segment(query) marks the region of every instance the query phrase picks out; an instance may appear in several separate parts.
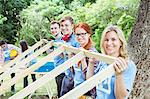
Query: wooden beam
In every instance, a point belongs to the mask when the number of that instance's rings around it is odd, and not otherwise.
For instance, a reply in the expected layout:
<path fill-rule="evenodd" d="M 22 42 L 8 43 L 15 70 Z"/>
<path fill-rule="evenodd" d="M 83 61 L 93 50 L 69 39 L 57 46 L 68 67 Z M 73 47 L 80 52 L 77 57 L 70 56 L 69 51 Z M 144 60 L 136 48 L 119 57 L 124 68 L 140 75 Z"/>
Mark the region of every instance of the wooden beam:
<path fill-rule="evenodd" d="M 114 69 L 113 65 L 109 65 L 109 66 L 100 72 L 88 79 L 84 82 L 70 91 L 63 96 L 59 98 L 62 99 L 76 99 L 80 96 L 84 94 L 96 86 L 107 78 L 113 75 L 114 75 L 115 72 Z"/>
<path fill-rule="evenodd" d="M 21 70 L 23 71 L 17 74 L 19 75 L 17 75 L 9 81 L 2 83 L 2 85 L 0 87 L 0 94 L 1 96 L 4 92 L 5 93 L 6 90 L 10 87 L 16 83 L 21 79 L 32 73 L 33 71 L 37 69 L 41 66 L 48 62 L 49 60 L 53 59 L 53 57 L 57 56 L 63 52 L 64 50 L 65 49 L 61 46 L 55 50 L 51 53 L 43 58 L 41 60 L 34 64 L 30 67 L 24 70 Z"/>
<path fill-rule="evenodd" d="M 25 88 L 20 91 L 8 99 L 21 99 L 25 97 L 36 90 L 37 89 L 41 87 L 47 83 L 49 83 L 47 82 L 53 79 L 61 73 L 66 70 L 73 65 L 78 62 L 85 57 L 84 53 L 82 52 L 81 52 L 77 54 L 76 55 L 69 59 L 59 66 L 54 69 L 50 72 L 46 74 L 42 77 L 37 80 L 29 85 Z"/>
<path fill-rule="evenodd" d="M 97 60 L 105 62 L 109 64 L 113 63 L 116 58 L 111 56 L 106 55 L 94 52 L 91 52 L 87 50 L 83 50 L 70 46 L 62 45 L 65 47 L 66 51 L 73 52 L 73 53 L 77 53 L 81 51 L 83 51 L 84 52 L 86 57 L 93 58 L 97 59 Z"/>
<path fill-rule="evenodd" d="M 86 56 L 90 58 L 94 58 L 100 61 L 110 64 L 112 64 L 116 58 L 114 57 L 113 57 L 106 55 L 94 52 L 90 52 L 89 54 L 89 51 L 86 51 L 84 52 Z"/>

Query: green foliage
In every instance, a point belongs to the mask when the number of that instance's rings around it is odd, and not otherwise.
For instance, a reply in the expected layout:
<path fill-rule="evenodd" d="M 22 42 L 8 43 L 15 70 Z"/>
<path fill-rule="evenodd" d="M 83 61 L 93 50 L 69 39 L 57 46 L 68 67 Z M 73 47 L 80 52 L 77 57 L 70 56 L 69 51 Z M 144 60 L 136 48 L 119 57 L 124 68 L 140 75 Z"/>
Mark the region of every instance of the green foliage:
<path fill-rule="evenodd" d="M 129 34 L 130 34 L 135 21 L 139 3 L 139 0 L 111 0 L 111 3 L 110 0 L 50 0 L 52 1 L 46 0 L 36 0 L 36 2 L 34 1 L 31 6 L 26 9 L 23 10 L 21 14 L 21 26 L 22 24 L 21 34 L 22 38 L 29 39 L 33 41 L 28 43 L 30 43 L 30 44 L 37 41 L 42 38 L 48 38 L 52 35 L 49 32 L 49 21 L 54 20 L 52 19 L 59 20 L 63 17 L 68 15 L 73 17 L 75 21 L 75 23 L 81 22 L 85 22 L 89 23 L 92 27 L 93 31 L 93 35 L 92 36 L 93 40 L 96 44 L 96 48 L 100 51 L 99 45 L 102 31 L 103 31 L 105 27 L 109 24 L 115 24 L 121 27 L 123 30 L 125 34 L 126 39 L 128 39 Z"/>
<path fill-rule="evenodd" d="M 74 6 L 73 5 L 73 10 L 69 12 L 69 14 L 64 12 L 64 13 L 58 16 L 64 17 L 62 16 L 68 15 L 73 16 L 76 22 L 85 22 L 89 23 L 92 27 L 93 31 L 93 37 L 92 35 L 93 40 L 96 44 L 96 49 L 100 51 L 99 45 L 102 31 L 103 31 L 106 26 L 110 24 L 114 24 L 119 26 L 123 29 L 126 39 L 128 39 L 129 34 L 130 34 L 135 21 L 136 15 L 138 9 L 139 1 L 137 0 L 112 0 L 111 2 L 108 0 L 97 0 L 96 3 L 90 4 L 92 3 L 86 3 L 83 7 L 81 2 L 81 4 L 80 5 L 79 1 L 75 3 L 72 2 Z M 76 4 L 78 5 L 75 5 Z"/>
<path fill-rule="evenodd" d="M 0 0 L 0 11 L 1 17 L 2 17 L 4 18 L 0 19 L 1 20 L 0 24 L 1 22 L 0 26 L 1 30 L 0 31 L 1 39 L 6 39 L 7 41 L 7 42 L 11 43 L 15 43 L 17 39 L 17 31 L 19 31 L 20 27 L 21 29 L 19 18 L 19 13 L 22 9 L 27 7 L 30 4 L 28 3 L 32 0 Z"/>
<path fill-rule="evenodd" d="M 138 8 L 139 2 L 138 0 L 111 0 L 111 2 L 108 0 L 97 0 L 97 2 L 93 4 L 87 8 L 86 7 L 85 21 L 91 25 L 95 34 L 93 35 L 93 39 L 96 43 L 96 47 L 99 51 L 99 46 L 101 35 L 102 32 L 106 26 L 110 24 L 114 24 L 119 26 L 123 29 L 126 39 L 128 39 L 129 34 L 130 34 L 135 21 L 136 16 Z"/>
<path fill-rule="evenodd" d="M 135 18 L 131 16 L 126 14 L 127 13 L 123 13 L 123 14 L 120 18 L 117 23 L 117 25 L 121 27 L 124 32 L 126 38 L 128 41 L 128 38 L 132 30 L 132 25 L 133 27 Z"/>
<path fill-rule="evenodd" d="M 41 39 L 46 38 L 50 38 L 51 36 L 49 32 L 50 21 L 55 19 L 56 16 L 60 14 L 61 14 L 65 7 L 62 5 L 63 6 L 59 6 L 55 3 L 48 1 L 41 1 L 37 2 L 33 2 L 33 4 L 26 9 L 23 10 L 20 15 L 21 16 L 21 20 L 19 21 L 21 21 L 22 29 L 20 31 L 20 35 L 21 39 L 26 39 L 29 43 L 31 45 L 40 40 Z"/>
<path fill-rule="evenodd" d="M 3 22 L 7 20 L 7 18 L 6 17 L 2 17 L 4 16 L 0 14 L 0 25 L 4 23 Z"/>

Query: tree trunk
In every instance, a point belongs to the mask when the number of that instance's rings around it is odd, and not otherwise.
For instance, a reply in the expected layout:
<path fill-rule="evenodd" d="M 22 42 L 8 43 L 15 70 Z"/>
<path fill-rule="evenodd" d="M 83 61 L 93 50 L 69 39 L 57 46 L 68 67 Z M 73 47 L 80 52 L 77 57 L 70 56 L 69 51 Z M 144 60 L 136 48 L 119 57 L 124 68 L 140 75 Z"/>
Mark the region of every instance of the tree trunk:
<path fill-rule="evenodd" d="M 137 66 L 137 71 L 136 78 L 134 86 L 134 88 L 130 97 L 130 99 L 146 99 L 150 99 L 150 0 L 141 0 L 140 4 L 137 18 L 136 23 L 131 34 L 129 38 L 128 45 L 129 54 L 131 58 L 135 63 Z M 145 98 L 144 97 L 145 95 Z"/>

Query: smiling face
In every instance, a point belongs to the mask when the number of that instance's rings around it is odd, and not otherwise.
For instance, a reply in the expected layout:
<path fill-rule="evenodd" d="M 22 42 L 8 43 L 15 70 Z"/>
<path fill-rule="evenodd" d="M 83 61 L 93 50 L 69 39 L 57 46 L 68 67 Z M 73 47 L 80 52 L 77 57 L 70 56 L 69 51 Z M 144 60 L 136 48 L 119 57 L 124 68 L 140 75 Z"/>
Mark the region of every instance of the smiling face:
<path fill-rule="evenodd" d="M 106 34 L 104 38 L 103 45 L 102 45 L 106 54 L 111 56 L 118 57 L 120 54 L 120 48 L 122 45 L 121 41 L 120 40 L 115 31 L 111 31 L 107 33 Z"/>
<path fill-rule="evenodd" d="M 52 34 L 52 35 L 56 37 L 58 34 L 59 36 L 60 30 L 60 28 L 58 24 L 56 22 L 55 24 L 51 24 L 50 30 Z"/>
<path fill-rule="evenodd" d="M 83 48 L 84 47 L 85 47 L 89 41 L 90 35 L 90 34 L 86 33 L 88 32 L 83 29 L 84 28 L 79 28 L 79 27 L 75 29 L 75 35 L 77 40 Z"/>
<path fill-rule="evenodd" d="M 64 35 L 69 34 L 69 35 L 72 34 L 73 30 L 73 24 L 69 21 L 71 20 L 65 20 L 60 23 L 61 27 L 60 26 L 62 34 Z"/>

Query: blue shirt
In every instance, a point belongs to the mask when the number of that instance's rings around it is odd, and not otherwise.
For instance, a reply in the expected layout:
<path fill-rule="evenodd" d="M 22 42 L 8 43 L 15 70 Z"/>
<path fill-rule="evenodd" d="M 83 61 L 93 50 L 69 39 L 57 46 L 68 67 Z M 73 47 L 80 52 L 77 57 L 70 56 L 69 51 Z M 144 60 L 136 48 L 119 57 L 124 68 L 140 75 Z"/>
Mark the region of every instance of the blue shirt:
<path fill-rule="evenodd" d="M 69 40 L 66 42 L 66 44 L 74 47 L 78 47 L 76 48 L 80 47 L 80 45 L 77 41 L 75 35 L 72 33 Z"/>
<path fill-rule="evenodd" d="M 10 57 L 10 52 L 7 48 L 5 51 L 4 49 L 4 62 L 6 62 L 12 59 Z"/>
<path fill-rule="evenodd" d="M 96 87 L 97 96 L 96 99 L 116 99 L 115 95 L 114 91 L 115 93 L 115 87 L 114 89 L 115 85 L 115 75 L 114 75 L 110 77 L 109 77 Z M 134 80 L 135 79 L 136 71 L 136 67 L 134 63 L 132 62 L 134 61 L 130 61 L 129 60 L 128 65 L 127 69 L 123 72 L 123 78 L 125 85 L 126 88 L 129 92 L 128 96 L 124 99 L 128 98 L 129 95 L 132 89 Z M 109 65 L 103 62 L 101 62 L 97 67 L 95 71 L 94 72 L 96 73 L 100 71 L 108 66 Z"/>
<path fill-rule="evenodd" d="M 86 67 L 83 71 L 82 66 L 82 65 L 78 67 L 78 65 L 76 64 L 72 67 L 74 67 L 74 73 L 75 71 L 74 78 L 74 86 L 77 86 L 82 83 L 87 79 L 85 77 L 87 69 Z M 94 52 L 96 52 L 98 51 L 94 48 L 90 48 L 92 49 L 88 49 Z M 94 66 L 96 66 L 98 65 L 98 61 L 96 61 Z M 86 62 L 88 66 L 88 58 L 86 58 Z M 97 67 L 95 67 L 95 68 L 96 68 Z"/>
<path fill-rule="evenodd" d="M 85 81 L 85 74 L 83 73 L 82 66 L 78 67 L 78 65 L 76 64 L 72 67 L 74 67 L 74 73 L 75 71 L 74 80 L 74 87 L 79 85 L 80 84 Z"/>
<path fill-rule="evenodd" d="M 36 63 L 37 63 L 37 59 L 35 59 L 37 58 L 33 59 L 28 63 L 30 64 L 25 64 L 28 66 L 23 66 L 24 68 L 27 67 L 27 68 L 31 66 Z M 23 60 L 35 52 L 33 51 L 31 52 L 25 56 L 25 57 L 20 60 L 21 62 Z"/>
<path fill-rule="evenodd" d="M 70 37 L 69 41 L 65 42 L 66 44 L 71 46 L 76 47 L 78 48 L 80 45 L 77 41 L 75 35 L 72 33 Z M 71 69 L 67 69 L 65 72 L 65 75 L 69 77 L 72 77 L 73 75 L 71 71 L 69 70 Z M 65 61 L 68 60 L 68 56 L 69 55 L 65 54 Z"/>
<path fill-rule="evenodd" d="M 64 56 L 63 58 L 62 55 L 58 55 L 60 56 L 56 56 L 54 59 L 54 66 L 57 67 L 57 66 L 62 64 L 62 62 L 63 64 L 65 60 Z M 53 41 L 58 42 L 65 42 L 60 38 L 62 37 L 59 38 Z"/>

